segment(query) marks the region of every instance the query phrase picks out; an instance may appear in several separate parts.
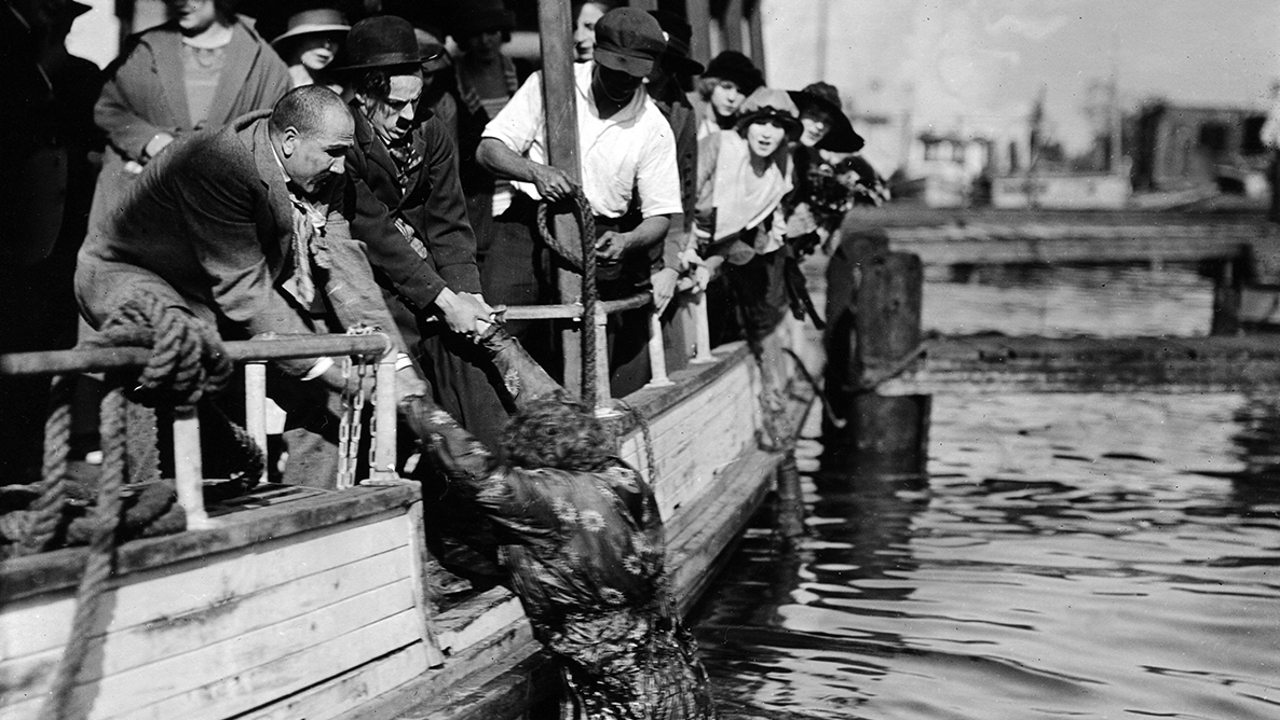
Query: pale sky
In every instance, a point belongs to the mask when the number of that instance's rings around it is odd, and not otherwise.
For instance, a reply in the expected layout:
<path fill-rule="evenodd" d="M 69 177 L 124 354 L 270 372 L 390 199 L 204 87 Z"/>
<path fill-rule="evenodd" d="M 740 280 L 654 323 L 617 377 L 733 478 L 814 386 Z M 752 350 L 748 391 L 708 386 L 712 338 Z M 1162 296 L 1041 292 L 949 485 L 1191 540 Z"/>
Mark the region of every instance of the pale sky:
<path fill-rule="evenodd" d="M 1159 95 L 1183 103 L 1267 107 L 1272 83 L 1280 80 L 1280 0 L 763 0 L 769 83 L 795 89 L 817 78 L 824 39 L 818 25 L 827 27 L 825 79 L 852 96 L 858 109 L 892 113 L 911 105 L 917 117 L 945 131 L 1001 117 L 1023 116 L 1044 83 L 1049 117 L 1060 139 L 1073 148 L 1085 143 L 1087 124 L 1080 110 L 1091 80 L 1107 78 L 1115 67 L 1122 104 L 1131 107 L 1138 99 Z"/>

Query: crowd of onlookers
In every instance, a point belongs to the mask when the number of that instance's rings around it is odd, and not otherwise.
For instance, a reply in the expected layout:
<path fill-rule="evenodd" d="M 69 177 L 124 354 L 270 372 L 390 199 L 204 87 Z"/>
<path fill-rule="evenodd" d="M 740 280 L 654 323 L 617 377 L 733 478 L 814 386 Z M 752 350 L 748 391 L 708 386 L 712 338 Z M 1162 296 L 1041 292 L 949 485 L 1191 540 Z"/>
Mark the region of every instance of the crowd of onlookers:
<path fill-rule="evenodd" d="M 6 351 L 71 346 L 121 303 L 120 288 L 160 288 L 228 335 L 299 329 L 340 331 L 358 323 L 396 329 L 408 388 L 431 393 L 481 438 L 494 437 L 509 407 L 491 371 L 473 357 L 472 339 L 501 306 L 559 302 L 556 270 L 575 265 L 546 244 L 538 226 L 538 203 L 566 208 L 581 191 L 595 218 L 598 292 L 606 300 L 649 290 L 665 314 L 681 282 L 708 295 L 714 342 L 745 338 L 761 360 L 767 408 L 777 408 L 783 394 L 778 326 L 789 316 L 822 322 L 808 300 L 798 263 L 817 248 L 830 252 L 849 206 L 883 201 L 885 185 L 857 152 L 863 147 L 833 86 L 822 81 L 792 92 L 766 86 L 762 71 L 744 54 L 725 50 L 704 65 L 690 56 L 691 26 L 676 13 L 621 10 L 602 0 L 574 5 L 573 30 L 580 172 L 576 179 L 548 164 L 540 72 L 503 52 L 516 27 L 515 15 L 498 0 L 458 3 L 446 17 L 427 17 L 410 3 L 297 3 L 273 38 L 262 35 L 254 19 L 236 13 L 232 0 L 167 0 L 168 22 L 131 36 L 105 72 L 67 54 L 63 40 L 85 5 L 68 0 L 14 0 L 3 14 L 5 74 L 19 91 L 4 113 L 4 219 Z M 609 317 L 608 348 L 613 394 L 621 396 L 648 380 L 646 309 Z M 550 322 L 512 323 L 511 330 L 540 362 L 559 373 L 558 335 Z M 299 87 L 326 88 L 355 119 L 351 127 L 317 127 L 329 99 L 304 92 L 281 112 L 281 100 Z M 235 196 L 237 162 L 253 160 L 266 193 Z M 239 132 L 246 158 L 207 138 Z M 312 130 L 333 131 L 334 149 L 311 148 Z M 275 123 L 286 116 L 300 124 L 290 145 Z M 229 249 L 228 234 L 248 226 L 244 252 Z M 187 244 L 169 253 L 166 231 Z M 323 366 L 292 369 L 325 378 Z M 263 219 L 264 208 L 279 210 L 275 225 Z"/>

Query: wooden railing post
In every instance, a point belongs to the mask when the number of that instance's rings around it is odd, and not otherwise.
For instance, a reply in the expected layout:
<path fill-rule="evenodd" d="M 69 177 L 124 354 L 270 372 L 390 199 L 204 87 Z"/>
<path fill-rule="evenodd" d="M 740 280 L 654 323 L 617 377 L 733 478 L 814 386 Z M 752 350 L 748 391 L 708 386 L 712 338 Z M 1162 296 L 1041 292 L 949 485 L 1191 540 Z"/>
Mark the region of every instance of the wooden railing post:
<path fill-rule="evenodd" d="M 594 372 L 594 380 L 596 387 L 597 411 L 611 409 L 610 361 L 608 349 L 607 330 L 608 316 L 604 307 L 597 305 L 595 311 L 595 316 L 589 329 L 584 317 L 584 331 L 594 331 L 596 335 L 596 354 Z"/>
<path fill-rule="evenodd" d="M 246 431 L 259 448 L 266 452 L 268 445 L 266 421 L 267 411 L 266 384 L 266 362 L 247 362 L 244 368 L 244 384 L 246 415 Z"/>
<path fill-rule="evenodd" d="M 374 419 L 376 433 L 372 440 L 370 463 L 370 480 L 376 482 L 395 482 L 399 480 L 396 468 L 397 430 L 396 354 L 393 350 L 385 353 L 381 358 L 377 367 L 375 379 L 375 398 Z"/>
<path fill-rule="evenodd" d="M 695 356 L 690 359 L 690 363 L 699 364 L 714 362 L 715 358 L 712 353 L 707 308 L 707 297 L 705 291 L 696 291 L 691 293 L 688 305 L 693 315 L 695 327 Z"/>
<path fill-rule="evenodd" d="M 204 506 L 203 489 L 203 470 L 200 437 L 200 424 L 196 410 L 192 408 L 175 414 L 173 425 L 173 440 L 176 490 L 178 501 L 185 511 L 188 529 L 198 529 L 210 527 L 212 523 L 208 516 Z"/>
<path fill-rule="evenodd" d="M 651 308 L 649 319 L 649 329 L 648 350 L 651 372 L 651 378 L 646 387 L 660 387 L 669 386 L 674 384 L 668 377 L 666 362 L 666 353 L 660 316 L 656 309 Z"/>

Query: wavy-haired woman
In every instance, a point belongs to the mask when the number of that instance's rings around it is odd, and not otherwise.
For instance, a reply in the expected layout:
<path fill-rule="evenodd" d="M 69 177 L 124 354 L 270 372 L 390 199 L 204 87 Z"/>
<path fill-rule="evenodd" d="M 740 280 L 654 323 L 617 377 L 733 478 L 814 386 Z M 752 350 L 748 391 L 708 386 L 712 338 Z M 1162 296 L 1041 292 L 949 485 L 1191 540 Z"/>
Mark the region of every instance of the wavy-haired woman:
<path fill-rule="evenodd" d="M 612 453 L 613 441 L 591 411 L 562 399 L 563 391 L 500 326 L 494 326 L 479 340 L 514 390 L 518 412 L 510 421 L 503 444 L 504 462 L 429 400 L 414 399 L 402 408 L 428 456 L 449 481 L 450 489 L 481 509 L 497 530 L 500 558 L 539 640 L 558 661 L 567 696 L 562 717 L 589 720 L 708 720 L 716 717 L 705 670 L 697 656 L 694 638 L 681 621 L 666 585 L 664 529 L 652 491 L 640 474 Z"/>

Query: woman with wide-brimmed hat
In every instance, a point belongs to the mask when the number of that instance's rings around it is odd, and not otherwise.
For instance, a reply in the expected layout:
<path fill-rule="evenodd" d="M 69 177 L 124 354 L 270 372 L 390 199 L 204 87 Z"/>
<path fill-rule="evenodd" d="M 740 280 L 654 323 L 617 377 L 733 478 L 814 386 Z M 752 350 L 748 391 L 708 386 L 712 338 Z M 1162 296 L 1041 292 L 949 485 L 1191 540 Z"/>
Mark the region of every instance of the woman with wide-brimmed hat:
<path fill-rule="evenodd" d="M 271 45 L 287 64 L 294 88 L 314 84 L 322 84 L 336 90 L 337 86 L 324 71 L 335 59 L 350 28 L 341 12 L 331 8 L 314 8 L 299 11 L 288 18 L 285 32 L 273 39 Z"/>
<path fill-rule="evenodd" d="M 765 84 L 763 74 L 747 56 L 737 51 L 726 50 L 710 60 L 696 85 L 695 91 L 688 96 L 699 114 L 698 135 L 700 139 L 718 130 L 731 129 L 735 126 L 739 109 L 747 97 Z"/>
<path fill-rule="evenodd" d="M 783 274 L 785 263 L 785 220 L 781 211 L 783 198 L 792 190 L 792 170 L 789 143 L 801 135 L 800 113 L 786 92 L 762 86 L 743 102 L 734 128 L 713 133 L 699 140 L 698 174 L 700 183 L 694 231 L 708 276 L 723 270 L 723 283 L 718 290 L 727 294 L 742 332 L 759 361 L 762 379 L 762 404 L 766 412 L 767 437 L 760 438 L 763 445 L 772 447 L 782 435 L 772 424 L 781 408 L 782 377 L 785 359 L 780 341 L 773 332 L 784 319 L 789 302 Z"/>

